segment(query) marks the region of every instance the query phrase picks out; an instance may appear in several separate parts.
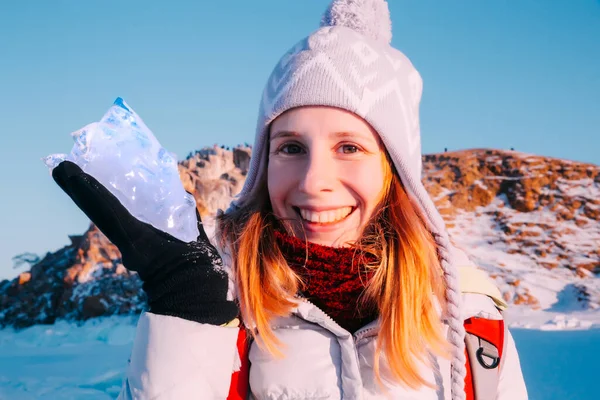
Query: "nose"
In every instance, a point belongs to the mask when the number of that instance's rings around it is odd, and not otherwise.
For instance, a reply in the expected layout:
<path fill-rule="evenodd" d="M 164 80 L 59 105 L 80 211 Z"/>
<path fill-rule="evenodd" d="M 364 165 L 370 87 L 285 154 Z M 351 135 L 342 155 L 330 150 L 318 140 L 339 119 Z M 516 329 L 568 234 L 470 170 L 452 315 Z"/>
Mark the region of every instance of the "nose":
<path fill-rule="evenodd" d="M 305 164 L 305 170 L 302 178 L 299 183 L 299 190 L 309 195 L 333 191 L 335 183 L 336 171 L 335 161 L 331 155 L 327 150 L 319 150 L 313 149 L 308 155 Z"/>

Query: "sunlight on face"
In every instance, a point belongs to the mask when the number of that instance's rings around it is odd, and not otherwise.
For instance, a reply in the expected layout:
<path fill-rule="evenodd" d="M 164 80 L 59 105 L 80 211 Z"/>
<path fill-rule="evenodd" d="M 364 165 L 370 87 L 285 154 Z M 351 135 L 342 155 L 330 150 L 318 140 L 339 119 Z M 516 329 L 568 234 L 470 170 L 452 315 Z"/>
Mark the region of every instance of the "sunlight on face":
<path fill-rule="evenodd" d="M 310 106 L 289 110 L 273 121 L 270 128 L 268 170 L 268 189 L 273 211 L 277 217 L 292 221 L 293 234 L 318 244 L 330 246 L 343 246 L 358 239 L 380 200 L 385 186 L 385 154 L 377 133 L 361 118 L 349 112 L 337 108 Z"/>

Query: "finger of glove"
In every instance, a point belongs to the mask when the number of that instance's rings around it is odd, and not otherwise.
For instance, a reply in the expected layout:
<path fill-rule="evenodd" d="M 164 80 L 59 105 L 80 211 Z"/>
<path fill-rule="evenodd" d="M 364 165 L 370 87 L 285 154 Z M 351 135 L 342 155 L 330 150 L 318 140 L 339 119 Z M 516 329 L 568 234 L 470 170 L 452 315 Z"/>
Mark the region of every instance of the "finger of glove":
<path fill-rule="evenodd" d="M 85 172 L 76 164 L 69 161 L 64 161 L 55 167 L 52 172 L 53 179 L 61 188 L 88 217 L 107 237 L 113 243 L 122 251 L 130 245 L 132 237 L 142 229 L 142 222 L 133 217 L 114 195 L 93 177 Z"/>
<path fill-rule="evenodd" d="M 198 241 L 209 241 L 208 237 L 205 231 L 203 224 L 202 219 L 197 207 L 196 206 L 195 212 L 196 210 L 197 225 L 197 229 L 198 227 L 199 234 L 197 238 Z M 186 191 L 190 196 L 195 197 L 190 191 L 186 190 Z"/>
<path fill-rule="evenodd" d="M 199 241 L 203 241 L 210 242 L 203 225 L 198 209 L 196 209 L 197 224 L 199 232 L 199 235 L 197 239 Z"/>

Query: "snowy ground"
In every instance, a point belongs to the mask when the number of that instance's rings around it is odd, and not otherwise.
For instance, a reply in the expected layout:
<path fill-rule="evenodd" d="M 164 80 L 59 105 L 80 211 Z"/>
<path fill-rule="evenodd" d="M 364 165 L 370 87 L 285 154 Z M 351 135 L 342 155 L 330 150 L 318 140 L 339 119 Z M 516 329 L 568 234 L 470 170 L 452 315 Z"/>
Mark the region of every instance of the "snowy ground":
<path fill-rule="evenodd" d="M 135 332 L 135 321 L 130 318 L 108 318 L 101 320 L 91 321 L 82 326 L 61 322 L 51 326 L 35 326 L 17 333 L 10 329 L 0 330 L 0 399 L 111 399 L 118 395 Z"/>
<path fill-rule="evenodd" d="M 134 335 L 134 320 L 120 317 L 90 321 L 81 327 L 63 321 L 51 326 L 35 326 L 17 333 L 10 329 L 0 330 L 0 399 L 114 399 L 118 394 Z M 522 366 L 531 399 L 572 399 L 583 400 L 600 398 L 600 391 L 597 387 L 597 362 L 600 355 L 600 326 L 579 323 L 591 318 L 577 319 L 571 316 L 557 315 L 547 322 L 536 325 L 534 329 L 514 328 L 513 332 L 520 354 Z M 542 316 L 529 316 L 535 321 L 541 320 Z"/>

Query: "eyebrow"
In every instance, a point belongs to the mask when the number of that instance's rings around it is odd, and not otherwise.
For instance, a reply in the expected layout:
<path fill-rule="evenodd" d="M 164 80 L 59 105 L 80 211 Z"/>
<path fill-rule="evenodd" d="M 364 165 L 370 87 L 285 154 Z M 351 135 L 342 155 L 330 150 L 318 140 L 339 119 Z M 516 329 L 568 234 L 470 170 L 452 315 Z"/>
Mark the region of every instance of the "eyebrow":
<path fill-rule="evenodd" d="M 329 135 L 333 137 L 342 138 L 357 137 L 367 139 L 367 137 L 363 134 L 357 132 L 351 131 L 344 131 L 340 132 L 335 132 Z"/>
<path fill-rule="evenodd" d="M 297 137 L 301 136 L 301 134 L 297 132 L 291 131 L 278 131 L 278 132 L 272 135 L 271 134 L 270 140 L 273 140 L 278 138 L 293 137 Z"/>
<path fill-rule="evenodd" d="M 356 132 L 350 131 L 341 131 L 339 132 L 334 132 L 330 134 L 330 137 L 342 138 L 355 137 L 365 138 L 366 139 L 365 135 Z M 270 140 L 281 138 L 292 137 L 300 137 L 303 135 L 294 131 L 279 131 L 271 136 Z"/>

